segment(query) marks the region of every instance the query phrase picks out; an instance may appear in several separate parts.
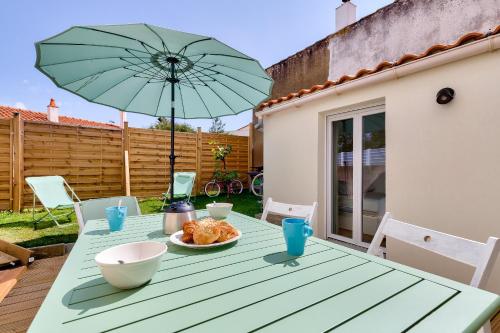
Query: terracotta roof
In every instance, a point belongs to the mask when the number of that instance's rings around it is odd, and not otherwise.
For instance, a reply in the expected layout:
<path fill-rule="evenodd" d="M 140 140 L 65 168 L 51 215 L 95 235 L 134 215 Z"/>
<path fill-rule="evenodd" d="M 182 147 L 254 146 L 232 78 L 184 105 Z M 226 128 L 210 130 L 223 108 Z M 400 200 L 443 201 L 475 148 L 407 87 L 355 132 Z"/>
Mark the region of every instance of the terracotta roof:
<path fill-rule="evenodd" d="M 22 120 L 44 122 L 48 122 L 47 113 L 28 110 L 16 108 L 13 107 L 0 105 L 0 118 L 7 119 L 13 118 L 14 113 L 19 113 Z M 120 127 L 113 124 L 93 121 L 85 119 L 69 117 L 67 116 L 59 116 L 59 124 L 90 127 L 96 127 L 103 128 L 116 129 Z"/>
<path fill-rule="evenodd" d="M 475 41 L 500 33 L 500 25 L 493 30 L 487 33 L 473 32 L 465 34 L 453 43 L 445 45 L 441 44 L 437 44 L 430 47 L 424 52 L 420 54 L 405 54 L 397 60 L 393 62 L 385 61 L 380 62 L 374 69 L 368 69 L 364 68 L 359 70 L 355 75 L 344 75 L 335 81 L 327 81 L 322 84 L 315 85 L 308 89 L 302 89 L 279 98 L 270 100 L 260 104 L 258 108 L 260 110 L 296 98 L 319 91 L 324 90 L 330 87 L 376 73 L 386 69 L 395 67 L 444 51 Z"/>

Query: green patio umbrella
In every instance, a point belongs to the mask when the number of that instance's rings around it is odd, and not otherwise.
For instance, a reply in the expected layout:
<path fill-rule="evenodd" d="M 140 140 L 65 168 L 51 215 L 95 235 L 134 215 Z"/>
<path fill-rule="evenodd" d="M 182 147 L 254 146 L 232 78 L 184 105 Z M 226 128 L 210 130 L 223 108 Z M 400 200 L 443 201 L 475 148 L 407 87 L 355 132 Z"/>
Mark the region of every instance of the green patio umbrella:
<path fill-rule="evenodd" d="M 35 67 L 50 78 L 59 87 L 76 94 L 91 102 L 113 107 L 122 111 L 145 114 L 157 117 L 169 116 L 174 129 L 175 117 L 184 119 L 209 118 L 237 114 L 253 108 L 269 96 L 273 82 L 258 61 L 236 50 L 213 38 L 163 28 L 146 24 L 131 24 L 127 25 L 75 26 L 57 35 L 36 43 L 37 57 Z M 171 132 L 170 175 L 173 180 L 175 159 L 174 148 L 174 131 Z M 170 199 L 173 203 L 173 187 L 170 192 Z"/>

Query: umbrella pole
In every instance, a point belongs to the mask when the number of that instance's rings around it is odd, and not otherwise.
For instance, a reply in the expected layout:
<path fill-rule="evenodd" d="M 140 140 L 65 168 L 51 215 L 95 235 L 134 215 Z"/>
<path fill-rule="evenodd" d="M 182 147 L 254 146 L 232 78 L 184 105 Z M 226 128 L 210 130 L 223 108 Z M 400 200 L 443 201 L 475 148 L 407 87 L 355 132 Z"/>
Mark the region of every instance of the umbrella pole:
<path fill-rule="evenodd" d="M 175 121 L 175 83 L 179 82 L 175 77 L 175 64 L 178 60 L 174 58 L 170 59 L 170 58 L 166 60 L 171 64 L 170 72 L 171 76 L 169 80 L 171 84 L 171 115 L 170 122 L 171 120 L 170 141 L 170 157 L 169 155 L 170 163 L 170 184 L 171 182 L 170 191 L 170 203 L 173 204 L 174 200 L 174 171 L 175 159 L 176 157 L 174 153 Z"/>

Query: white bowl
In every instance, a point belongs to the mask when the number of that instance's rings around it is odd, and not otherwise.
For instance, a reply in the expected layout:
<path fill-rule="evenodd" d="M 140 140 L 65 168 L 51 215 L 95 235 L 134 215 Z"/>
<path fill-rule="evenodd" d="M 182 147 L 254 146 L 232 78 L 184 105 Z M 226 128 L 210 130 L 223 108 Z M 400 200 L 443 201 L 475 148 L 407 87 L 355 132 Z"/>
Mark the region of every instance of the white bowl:
<path fill-rule="evenodd" d="M 226 218 L 232 210 L 233 204 L 229 203 L 210 203 L 212 204 L 207 204 L 206 207 L 211 217 L 219 219 Z"/>
<path fill-rule="evenodd" d="M 107 282 L 116 287 L 122 289 L 131 289 L 142 285 L 149 281 L 159 268 L 161 257 L 167 250 L 167 244 L 151 241 L 145 241 L 123 244 L 107 249 L 97 254 L 95 260 L 100 269 L 103 276 Z"/>

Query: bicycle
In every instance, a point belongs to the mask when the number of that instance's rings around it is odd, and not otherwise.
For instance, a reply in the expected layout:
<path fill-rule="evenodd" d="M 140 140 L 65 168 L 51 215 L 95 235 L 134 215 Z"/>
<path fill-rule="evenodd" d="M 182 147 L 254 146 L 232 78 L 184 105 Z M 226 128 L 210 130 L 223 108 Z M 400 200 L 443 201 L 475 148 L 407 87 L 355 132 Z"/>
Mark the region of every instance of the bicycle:
<path fill-rule="evenodd" d="M 253 194 L 259 197 L 262 197 L 263 195 L 264 183 L 264 176 L 263 172 L 261 172 L 259 173 L 253 177 L 250 188 Z"/>
<path fill-rule="evenodd" d="M 234 194 L 241 194 L 243 191 L 243 186 L 242 182 L 238 179 L 234 179 L 228 182 L 221 180 L 213 179 L 206 184 L 204 188 L 205 194 L 209 197 L 216 197 L 220 195 L 222 189 L 225 188 L 227 195 Z"/>

